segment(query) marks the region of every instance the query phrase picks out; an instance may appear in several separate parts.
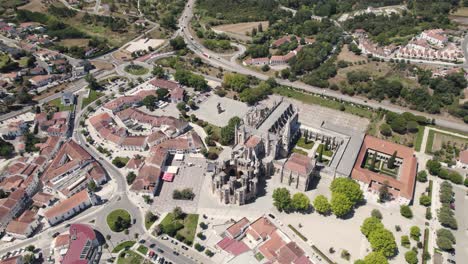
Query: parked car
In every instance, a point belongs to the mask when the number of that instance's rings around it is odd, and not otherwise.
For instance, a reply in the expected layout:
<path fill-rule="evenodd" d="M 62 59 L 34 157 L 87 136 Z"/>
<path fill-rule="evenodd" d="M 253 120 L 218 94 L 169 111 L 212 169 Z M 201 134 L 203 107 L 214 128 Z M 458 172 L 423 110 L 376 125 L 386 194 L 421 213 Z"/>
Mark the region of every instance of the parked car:
<path fill-rule="evenodd" d="M 164 253 L 165 252 L 161 249 L 159 248 L 155 249 L 160 253 Z"/>
<path fill-rule="evenodd" d="M 173 254 L 177 256 L 179 255 L 179 253 L 175 251 L 173 251 Z"/>
<path fill-rule="evenodd" d="M 153 248 L 155 247 L 155 244 L 149 244 L 151 245 L 148 247 Z"/>
<path fill-rule="evenodd" d="M 185 250 L 189 250 L 187 249 L 189 248 L 184 245 L 180 246 Z"/>
<path fill-rule="evenodd" d="M 59 235 L 61 234 L 59 232 L 55 232 L 52 236 L 54 238 L 55 238 Z"/>

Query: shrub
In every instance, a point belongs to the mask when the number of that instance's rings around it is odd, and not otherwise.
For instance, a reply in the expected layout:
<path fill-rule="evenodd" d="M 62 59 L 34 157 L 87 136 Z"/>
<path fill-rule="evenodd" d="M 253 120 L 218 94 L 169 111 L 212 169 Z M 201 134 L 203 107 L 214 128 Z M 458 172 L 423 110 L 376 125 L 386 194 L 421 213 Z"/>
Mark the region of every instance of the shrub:
<path fill-rule="evenodd" d="M 370 217 L 365 219 L 360 229 L 361 229 L 361 232 L 367 237 L 373 232 L 379 229 L 383 229 L 384 227 L 380 220 L 381 219 L 379 219 L 375 217 Z"/>
<path fill-rule="evenodd" d="M 410 207 L 406 205 L 402 205 L 400 208 L 400 212 L 403 217 L 410 219 L 414 216 L 413 215 L 412 211 Z"/>
<path fill-rule="evenodd" d="M 202 252 L 205 248 L 205 247 L 201 245 L 198 243 L 197 242 L 194 246 L 197 251 Z"/>
<path fill-rule="evenodd" d="M 401 246 L 405 247 L 406 248 L 410 248 L 410 244 L 411 244 L 408 236 L 406 235 L 405 235 L 401 237 Z"/>
<path fill-rule="evenodd" d="M 418 241 L 419 241 L 421 234 L 420 228 L 416 226 L 412 226 L 410 229 L 410 235 L 413 240 Z"/>
<path fill-rule="evenodd" d="M 423 171 L 418 172 L 417 176 L 417 180 L 420 182 L 427 182 L 427 173 L 424 169 Z"/>
<path fill-rule="evenodd" d="M 419 200 L 419 203 L 422 205 L 427 207 L 431 205 L 431 197 L 430 197 L 427 195 L 422 195 Z"/>
<path fill-rule="evenodd" d="M 463 182 L 463 176 L 459 174 L 459 173 L 455 171 L 452 171 L 450 172 L 448 177 L 451 182 L 455 184 L 462 184 Z"/>
<path fill-rule="evenodd" d="M 381 212 L 377 209 L 373 209 L 371 213 L 371 216 L 377 218 L 381 220 L 383 218 Z"/>
<path fill-rule="evenodd" d="M 331 205 L 329 203 L 327 199 L 324 195 L 318 195 L 314 200 L 313 205 L 316 211 L 321 214 L 327 214 L 329 213 L 331 209 Z"/>
<path fill-rule="evenodd" d="M 405 259 L 408 264 L 416 264 L 418 263 L 418 259 L 417 254 L 415 251 L 411 250 L 405 253 Z"/>

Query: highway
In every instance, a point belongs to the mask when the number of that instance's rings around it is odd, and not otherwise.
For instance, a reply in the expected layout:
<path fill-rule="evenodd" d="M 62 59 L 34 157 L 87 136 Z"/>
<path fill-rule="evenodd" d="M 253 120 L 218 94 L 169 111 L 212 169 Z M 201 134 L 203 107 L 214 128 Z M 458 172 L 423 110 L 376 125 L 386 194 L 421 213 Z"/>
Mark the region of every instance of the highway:
<path fill-rule="evenodd" d="M 380 102 L 358 97 L 345 95 L 333 90 L 316 87 L 298 81 L 294 82 L 277 78 L 276 80 L 279 84 L 302 90 L 308 92 L 335 98 L 341 100 L 356 104 L 362 105 L 376 109 L 381 108 L 398 113 L 409 112 L 418 115 L 424 116 L 427 118 L 434 119 L 436 124 L 441 126 L 466 132 L 468 132 L 468 125 L 459 120 L 455 120 L 455 118 L 447 118 L 440 115 L 434 115 L 417 111 L 391 104 L 390 102 L 386 101 Z M 189 29 L 190 21 L 193 16 L 192 8 L 196 0 L 188 0 L 190 8 L 186 8 L 184 11 L 180 22 L 182 23 L 178 32 L 183 36 L 188 48 L 201 57 L 204 61 L 213 66 L 217 67 L 221 67 L 226 70 L 252 76 L 265 81 L 269 76 L 242 66 L 234 60 L 228 60 L 224 59 L 219 55 L 203 47 L 191 33 Z"/>

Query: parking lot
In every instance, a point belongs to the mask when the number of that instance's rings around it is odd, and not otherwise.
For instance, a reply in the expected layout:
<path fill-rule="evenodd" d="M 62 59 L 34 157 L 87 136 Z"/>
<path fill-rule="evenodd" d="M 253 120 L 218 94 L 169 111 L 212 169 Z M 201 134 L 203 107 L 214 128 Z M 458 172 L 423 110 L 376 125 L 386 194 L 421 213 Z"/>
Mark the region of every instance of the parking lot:
<path fill-rule="evenodd" d="M 227 98 L 221 97 L 213 94 L 200 104 L 198 109 L 193 112 L 198 118 L 220 127 L 225 126 L 228 124 L 229 119 L 236 116 L 243 118 L 248 110 L 248 106 L 242 102 Z M 217 106 L 219 102 L 222 112 L 218 114 L 218 110 Z"/>
<path fill-rule="evenodd" d="M 206 170 L 206 162 L 204 158 L 185 155 L 184 161 L 173 161 L 171 166 L 176 166 L 179 168 L 178 172 L 174 177 L 173 182 L 163 182 L 161 189 L 158 195 L 154 197 L 154 201 L 153 205 L 155 210 L 163 212 L 171 211 L 174 207 L 178 206 L 182 208 L 185 212 L 190 213 L 196 212 L 197 208 L 202 184 L 204 180 L 204 174 Z M 186 188 L 191 188 L 195 196 L 193 200 L 174 200 L 172 197 L 174 190 L 181 190 Z"/>

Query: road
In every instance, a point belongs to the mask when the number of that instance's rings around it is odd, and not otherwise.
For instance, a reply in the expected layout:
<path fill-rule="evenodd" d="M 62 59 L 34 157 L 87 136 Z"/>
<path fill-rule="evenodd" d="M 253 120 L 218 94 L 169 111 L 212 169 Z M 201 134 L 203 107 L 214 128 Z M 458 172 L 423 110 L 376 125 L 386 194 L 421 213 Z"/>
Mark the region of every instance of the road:
<path fill-rule="evenodd" d="M 398 113 L 409 112 L 418 115 L 424 116 L 427 118 L 434 119 L 437 125 L 466 132 L 468 132 L 468 126 L 461 121 L 457 121 L 437 115 L 433 115 L 417 111 L 394 105 L 387 101 L 379 102 L 363 98 L 348 96 L 336 91 L 321 88 L 309 85 L 298 81 L 294 82 L 277 78 L 276 80 L 279 84 L 302 90 L 308 92 L 330 97 L 356 104 L 367 106 L 376 109 L 381 108 Z M 203 47 L 192 34 L 189 29 L 190 21 L 193 16 L 192 8 L 194 4 L 195 0 L 189 0 L 190 8 L 186 8 L 181 17 L 179 31 L 186 41 L 187 45 L 194 53 L 198 55 L 206 62 L 215 67 L 221 67 L 226 70 L 236 72 L 247 75 L 251 75 L 262 80 L 267 80 L 269 76 L 253 70 L 246 68 L 234 61 L 231 61 L 224 59 L 217 54 Z"/>

